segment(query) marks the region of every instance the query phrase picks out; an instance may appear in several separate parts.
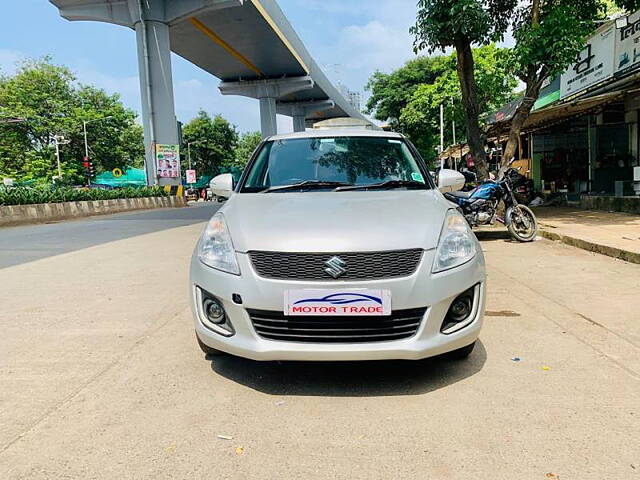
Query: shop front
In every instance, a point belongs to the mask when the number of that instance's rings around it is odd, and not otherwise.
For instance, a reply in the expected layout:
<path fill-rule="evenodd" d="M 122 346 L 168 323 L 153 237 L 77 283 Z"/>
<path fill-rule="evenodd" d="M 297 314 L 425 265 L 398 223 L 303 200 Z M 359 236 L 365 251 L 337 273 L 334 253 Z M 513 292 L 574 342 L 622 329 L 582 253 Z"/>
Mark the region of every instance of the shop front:
<path fill-rule="evenodd" d="M 592 105 L 589 111 L 579 113 L 580 103 L 587 103 L 589 99 L 574 103 L 574 108 L 579 112 L 560 123 L 551 121 L 549 126 L 542 125 L 529 135 L 532 148 L 532 168 L 533 176 L 537 189 L 546 192 L 562 192 L 574 194 L 617 195 L 631 194 L 633 177 L 633 167 L 638 166 L 638 130 L 637 126 L 638 114 L 637 106 L 640 101 L 638 93 L 612 93 L 607 97 L 602 97 L 603 105 Z M 606 98 L 616 98 L 620 100 L 609 103 Z M 571 114 L 570 108 L 566 113 Z"/>

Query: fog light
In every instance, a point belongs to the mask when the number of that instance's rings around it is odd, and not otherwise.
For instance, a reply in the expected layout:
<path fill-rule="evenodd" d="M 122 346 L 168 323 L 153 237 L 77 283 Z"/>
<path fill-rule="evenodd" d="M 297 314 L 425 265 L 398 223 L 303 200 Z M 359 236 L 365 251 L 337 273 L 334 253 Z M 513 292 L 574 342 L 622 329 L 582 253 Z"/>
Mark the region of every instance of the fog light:
<path fill-rule="evenodd" d="M 453 322 L 458 323 L 468 318 L 471 313 L 472 307 L 472 298 L 468 296 L 460 297 L 455 300 L 450 308 L 448 318 Z"/>
<path fill-rule="evenodd" d="M 474 318 L 476 298 L 479 293 L 479 285 L 476 285 L 455 298 L 450 307 L 446 315 L 442 325 L 441 332 L 445 334 L 450 334 L 460 330 L 470 324 Z"/>
<path fill-rule="evenodd" d="M 203 309 L 208 320 L 212 323 L 217 325 L 221 325 L 225 323 L 225 313 L 224 309 L 216 299 L 210 298 L 206 298 L 203 303 Z"/>
<path fill-rule="evenodd" d="M 194 285 L 197 314 L 203 326 L 217 333 L 226 337 L 230 337 L 235 334 L 235 330 L 227 314 L 221 301 L 213 295 L 206 291 Z"/>

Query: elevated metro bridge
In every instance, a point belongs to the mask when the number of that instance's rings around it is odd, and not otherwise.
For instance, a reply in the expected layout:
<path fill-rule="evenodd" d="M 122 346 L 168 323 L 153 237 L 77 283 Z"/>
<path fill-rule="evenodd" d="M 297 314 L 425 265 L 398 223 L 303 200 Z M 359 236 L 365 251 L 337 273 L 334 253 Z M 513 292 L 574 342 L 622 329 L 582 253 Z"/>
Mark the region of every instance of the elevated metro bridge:
<path fill-rule="evenodd" d="M 172 51 L 221 80 L 220 91 L 226 95 L 241 95 L 259 100 L 262 136 L 267 137 L 277 133 L 276 114 L 292 116 L 295 131 L 303 131 L 308 124 L 333 118 L 348 117 L 366 120 L 361 113 L 355 110 L 326 77 L 309 53 L 275 0 L 50 0 L 59 10 L 61 16 L 72 21 L 100 21 L 132 28 L 136 33 L 145 138 L 147 177 L 150 183 L 171 184 L 179 183 L 179 179 L 157 179 L 154 155 L 154 144 L 178 144 L 178 134 L 175 113 L 170 55 Z"/>

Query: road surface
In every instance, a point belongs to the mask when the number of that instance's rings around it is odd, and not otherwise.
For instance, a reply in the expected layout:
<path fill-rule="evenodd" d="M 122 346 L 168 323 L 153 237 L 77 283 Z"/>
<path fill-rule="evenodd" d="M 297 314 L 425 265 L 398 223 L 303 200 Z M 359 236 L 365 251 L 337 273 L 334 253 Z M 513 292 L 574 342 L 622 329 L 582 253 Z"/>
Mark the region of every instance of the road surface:
<path fill-rule="evenodd" d="M 215 203 L 200 203 L 191 208 L 150 210 L 131 212 L 121 214 L 91 217 L 75 221 L 66 221 L 43 224 L 12 227 L 0 229 L 0 269 L 7 267 L 77 250 L 171 228 L 190 225 L 208 220 L 221 205 Z"/>
<path fill-rule="evenodd" d="M 141 226 L 130 226 L 121 216 L 47 226 L 0 230 L 0 239 L 8 232 L 26 232 L 13 237 L 17 248 L 37 244 L 38 231 L 47 231 L 58 250 L 28 258 L 1 269 L 0 362 L 0 479 L 304 478 L 369 479 L 531 479 L 624 480 L 640 478 L 640 326 L 637 313 L 640 267 L 543 240 L 526 246 L 497 239 L 484 241 L 489 271 L 488 315 L 480 344 L 469 360 L 458 364 L 444 361 L 350 363 L 258 363 L 229 356 L 207 362 L 196 346 L 187 300 L 187 264 L 203 223 L 194 223 L 204 211 L 186 210 L 140 213 Z M 85 232 L 103 228 L 99 241 L 77 236 L 73 248 L 61 249 L 81 224 Z"/>

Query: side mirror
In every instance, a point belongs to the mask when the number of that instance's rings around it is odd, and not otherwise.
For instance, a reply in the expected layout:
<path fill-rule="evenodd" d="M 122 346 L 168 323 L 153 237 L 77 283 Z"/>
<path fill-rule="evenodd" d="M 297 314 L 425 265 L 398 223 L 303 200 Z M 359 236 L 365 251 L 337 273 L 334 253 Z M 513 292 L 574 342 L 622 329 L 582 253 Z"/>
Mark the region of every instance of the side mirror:
<path fill-rule="evenodd" d="M 464 186 L 466 182 L 465 176 L 455 170 L 443 169 L 439 171 L 438 180 L 438 187 L 441 192 L 452 192 L 461 190 Z"/>
<path fill-rule="evenodd" d="M 234 182 L 232 174 L 226 173 L 227 174 L 222 174 L 215 177 L 211 180 L 210 185 L 213 195 L 219 199 L 226 199 L 230 198 L 233 193 L 234 189 Z"/>

